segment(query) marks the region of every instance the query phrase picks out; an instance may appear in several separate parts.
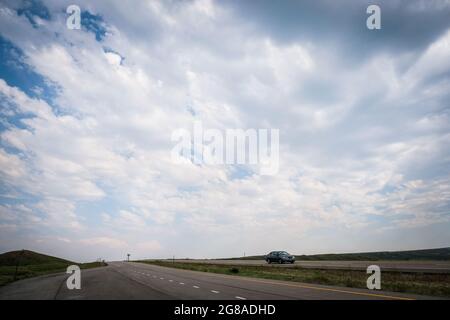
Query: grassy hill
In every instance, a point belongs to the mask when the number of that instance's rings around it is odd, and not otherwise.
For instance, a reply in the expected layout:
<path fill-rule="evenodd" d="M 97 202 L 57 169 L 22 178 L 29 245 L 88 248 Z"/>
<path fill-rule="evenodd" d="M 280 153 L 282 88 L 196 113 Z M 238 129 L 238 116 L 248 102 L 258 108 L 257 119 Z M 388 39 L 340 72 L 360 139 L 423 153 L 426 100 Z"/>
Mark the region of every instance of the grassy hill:
<path fill-rule="evenodd" d="M 52 273 L 62 272 L 66 271 L 67 266 L 75 264 L 81 267 L 79 268 L 85 269 L 95 267 L 103 266 L 106 264 L 99 262 L 87 263 L 81 264 L 59 258 L 27 250 L 21 250 L 19 251 L 13 251 L 1 254 L 0 255 L 0 286 L 10 282 L 16 280 Z"/>
<path fill-rule="evenodd" d="M 419 250 L 397 251 L 365 252 L 361 253 L 350 253 L 328 254 L 304 255 L 296 255 L 296 259 L 300 261 L 315 261 L 319 260 L 326 261 L 337 260 L 346 261 L 373 261 L 388 260 L 395 261 L 418 260 L 450 260 L 450 247 L 445 248 L 429 249 Z M 253 260 L 264 259 L 264 256 L 260 255 L 261 256 L 252 256 L 233 258 L 230 259 L 242 260 L 240 259 Z"/>
<path fill-rule="evenodd" d="M 0 266 L 15 266 L 18 260 L 20 261 L 20 265 L 32 265 L 53 264 L 57 263 L 66 264 L 71 265 L 69 264 L 74 264 L 73 262 L 63 259 L 27 250 L 21 250 L 19 251 L 13 251 L 1 254 L 0 255 Z"/>

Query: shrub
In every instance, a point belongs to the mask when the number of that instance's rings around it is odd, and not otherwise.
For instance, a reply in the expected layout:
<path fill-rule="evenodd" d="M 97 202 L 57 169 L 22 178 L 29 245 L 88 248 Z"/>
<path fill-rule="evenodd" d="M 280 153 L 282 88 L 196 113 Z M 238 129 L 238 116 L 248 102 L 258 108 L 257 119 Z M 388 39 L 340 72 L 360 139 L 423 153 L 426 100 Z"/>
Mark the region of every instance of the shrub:
<path fill-rule="evenodd" d="M 231 268 L 230 271 L 232 273 L 236 273 L 234 274 L 239 273 L 239 269 L 235 267 Z"/>

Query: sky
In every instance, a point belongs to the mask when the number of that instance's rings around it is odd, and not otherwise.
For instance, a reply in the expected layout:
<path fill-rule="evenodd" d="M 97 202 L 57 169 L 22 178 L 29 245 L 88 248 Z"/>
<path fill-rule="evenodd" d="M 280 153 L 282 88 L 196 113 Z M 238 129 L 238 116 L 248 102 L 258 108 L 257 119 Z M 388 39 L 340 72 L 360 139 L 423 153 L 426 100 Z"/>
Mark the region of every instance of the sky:
<path fill-rule="evenodd" d="M 212 1 L 117 1 L 48 0 L 36 1 L 0 0 L 0 253 L 24 248 L 78 261 L 125 259 L 127 252 L 134 258 L 211 258 L 263 254 L 276 249 L 302 254 L 418 249 L 450 246 L 450 1 Z M 172 134 L 177 128 L 190 128 L 195 121 L 219 130 L 258 128 L 279 129 L 279 172 L 274 175 L 263 175 L 252 166 L 175 163 L 171 160 Z M 81 8 L 81 30 L 68 30 L 66 8 L 73 3 Z M 366 27 L 368 5 L 377 4 L 381 10 L 381 30 L 371 30 Z"/>

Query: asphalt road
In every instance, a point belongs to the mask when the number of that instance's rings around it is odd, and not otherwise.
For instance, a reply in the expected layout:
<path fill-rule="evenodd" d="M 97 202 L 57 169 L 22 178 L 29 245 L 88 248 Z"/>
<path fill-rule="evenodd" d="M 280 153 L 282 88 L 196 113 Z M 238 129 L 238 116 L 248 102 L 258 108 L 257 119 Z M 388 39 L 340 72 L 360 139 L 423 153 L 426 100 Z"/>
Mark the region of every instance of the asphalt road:
<path fill-rule="evenodd" d="M 357 270 L 366 270 L 369 265 L 379 265 L 382 271 L 414 272 L 429 273 L 450 273 L 450 261 L 296 261 L 295 264 L 280 264 L 274 263 L 269 266 L 282 267 L 292 267 L 299 266 L 305 268 L 334 269 Z M 178 262 L 201 263 L 236 265 L 246 265 L 267 266 L 268 264 L 263 260 L 230 260 L 200 259 L 184 260 L 186 259 L 177 259 Z"/>
<path fill-rule="evenodd" d="M 68 290 L 66 284 L 67 274 L 58 274 L 22 280 L 0 288 L 0 299 L 88 299 L 150 299 L 211 300 L 244 300 L 265 299 L 269 300 L 286 299 L 312 299 L 316 300 L 329 299 L 347 300 L 362 299 L 386 299 L 390 300 L 427 299 L 427 297 L 387 292 L 316 285 L 291 282 L 223 275 L 176 269 L 138 263 L 126 262 L 110 262 L 109 266 L 81 271 L 81 290 Z"/>

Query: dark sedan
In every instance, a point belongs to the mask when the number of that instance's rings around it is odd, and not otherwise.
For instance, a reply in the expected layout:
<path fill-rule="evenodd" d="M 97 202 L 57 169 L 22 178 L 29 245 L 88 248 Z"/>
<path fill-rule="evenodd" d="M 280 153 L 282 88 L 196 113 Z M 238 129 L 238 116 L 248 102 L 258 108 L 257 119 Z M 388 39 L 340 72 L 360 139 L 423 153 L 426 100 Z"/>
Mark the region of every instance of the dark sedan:
<path fill-rule="evenodd" d="M 291 255 L 288 253 L 284 251 L 272 251 L 266 256 L 266 260 L 269 264 L 273 262 L 276 262 L 281 264 L 285 263 L 289 263 L 293 264 L 295 261 L 295 256 Z"/>

